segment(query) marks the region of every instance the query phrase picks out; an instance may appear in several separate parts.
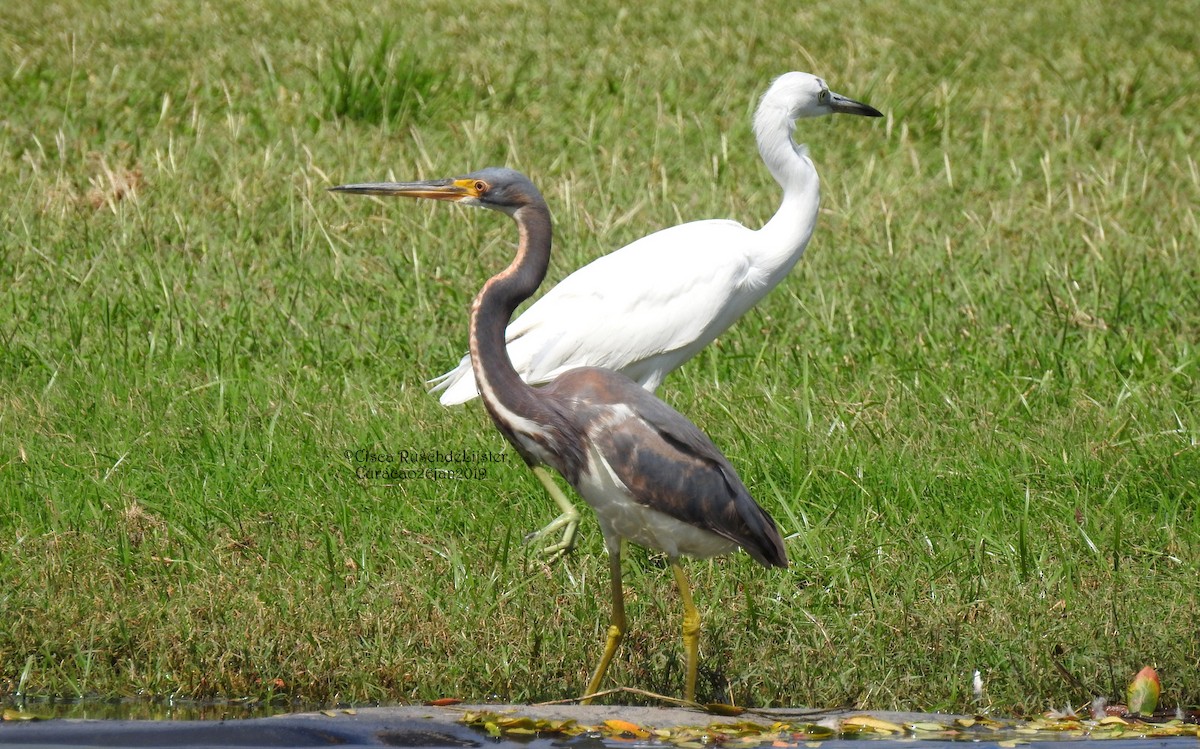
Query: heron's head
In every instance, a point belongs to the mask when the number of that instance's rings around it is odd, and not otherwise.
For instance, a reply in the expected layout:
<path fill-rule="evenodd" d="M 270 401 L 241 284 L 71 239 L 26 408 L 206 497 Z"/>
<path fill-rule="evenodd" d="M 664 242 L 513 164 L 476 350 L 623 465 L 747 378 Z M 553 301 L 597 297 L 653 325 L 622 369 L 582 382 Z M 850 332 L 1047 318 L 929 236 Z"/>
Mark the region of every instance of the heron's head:
<path fill-rule="evenodd" d="M 531 181 L 521 173 L 508 168 L 490 167 L 460 177 L 416 182 L 393 182 L 350 184 L 330 188 L 331 191 L 370 195 L 398 196 L 449 201 L 492 209 L 511 215 L 521 208 L 530 205 L 545 205 L 541 195 Z"/>
<path fill-rule="evenodd" d="M 823 79 L 808 73 L 790 72 L 776 78 L 763 96 L 758 111 L 784 110 L 790 120 L 840 113 L 872 117 L 879 117 L 883 114 L 867 104 L 856 101 L 831 91 Z"/>

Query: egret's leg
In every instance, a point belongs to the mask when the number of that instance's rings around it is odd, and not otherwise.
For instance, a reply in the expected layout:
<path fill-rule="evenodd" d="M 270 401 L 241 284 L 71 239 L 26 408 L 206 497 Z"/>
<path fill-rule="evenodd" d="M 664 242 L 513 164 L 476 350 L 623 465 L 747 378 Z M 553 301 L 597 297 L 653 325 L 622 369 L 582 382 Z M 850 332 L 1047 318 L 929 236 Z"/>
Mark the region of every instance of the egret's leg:
<path fill-rule="evenodd" d="M 526 542 L 552 534 L 561 529 L 562 533 L 560 540 L 545 547 L 541 550 L 550 557 L 549 561 L 555 561 L 573 549 L 580 517 L 580 513 L 558 486 L 545 468 L 537 465 L 532 470 L 560 509 L 560 514 L 557 518 L 540 530 L 526 536 Z"/>
<path fill-rule="evenodd" d="M 619 540 L 614 545 L 606 540 L 609 553 L 612 605 L 612 619 L 608 631 L 604 653 L 585 691 L 581 704 L 591 704 L 591 696 L 597 692 L 627 628 L 627 623 L 624 609 L 621 564 L 621 550 Z"/>
<path fill-rule="evenodd" d="M 682 633 L 686 662 L 686 676 L 684 700 L 695 702 L 695 685 L 698 667 L 698 649 L 700 629 L 700 615 L 694 604 L 686 575 L 677 560 L 672 560 L 671 565 L 683 605 L 683 618 Z"/>

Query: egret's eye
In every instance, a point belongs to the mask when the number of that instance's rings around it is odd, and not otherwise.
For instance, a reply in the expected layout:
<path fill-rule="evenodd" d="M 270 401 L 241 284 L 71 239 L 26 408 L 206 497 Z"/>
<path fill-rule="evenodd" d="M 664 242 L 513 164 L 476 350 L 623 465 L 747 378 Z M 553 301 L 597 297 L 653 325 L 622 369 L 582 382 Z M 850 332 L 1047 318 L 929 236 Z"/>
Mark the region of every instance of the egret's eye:
<path fill-rule="evenodd" d="M 482 193 L 486 191 L 488 187 L 487 183 L 481 180 L 477 180 L 473 185 L 474 189 L 477 193 Z"/>

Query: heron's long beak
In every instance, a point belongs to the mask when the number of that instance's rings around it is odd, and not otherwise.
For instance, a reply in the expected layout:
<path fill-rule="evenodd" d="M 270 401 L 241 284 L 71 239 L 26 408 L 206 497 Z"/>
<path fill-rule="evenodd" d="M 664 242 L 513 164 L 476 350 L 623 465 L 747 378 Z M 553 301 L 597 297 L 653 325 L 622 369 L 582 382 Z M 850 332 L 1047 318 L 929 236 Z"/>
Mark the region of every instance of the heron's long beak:
<path fill-rule="evenodd" d="M 411 182 L 388 182 L 351 184 L 332 187 L 330 191 L 367 195 L 396 196 L 452 201 L 479 197 L 478 181 L 467 178 L 445 179 Z"/>
<path fill-rule="evenodd" d="M 882 117 L 883 115 L 880 111 L 864 103 L 853 100 L 831 91 L 830 94 L 830 106 L 835 113 L 839 113 L 873 117 Z"/>

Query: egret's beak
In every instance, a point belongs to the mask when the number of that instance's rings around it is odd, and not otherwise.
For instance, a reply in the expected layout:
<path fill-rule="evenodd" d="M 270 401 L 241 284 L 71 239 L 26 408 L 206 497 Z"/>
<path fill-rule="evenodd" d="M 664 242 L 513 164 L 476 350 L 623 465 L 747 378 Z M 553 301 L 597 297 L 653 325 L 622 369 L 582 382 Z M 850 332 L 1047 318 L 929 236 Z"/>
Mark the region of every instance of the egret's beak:
<path fill-rule="evenodd" d="M 479 198 L 481 184 L 477 180 L 466 178 L 452 178 L 446 179 L 401 183 L 389 182 L 352 184 L 330 187 L 330 191 L 369 195 L 410 197 L 449 201 L 460 201 L 466 199 Z"/>
<path fill-rule="evenodd" d="M 864 103 L 853 100 L 831 91 L 830 94 L 830 105 L 834 113 L 848 114 L 872 117 L 882 117 L 883 115 L 880 111 Z"/>

